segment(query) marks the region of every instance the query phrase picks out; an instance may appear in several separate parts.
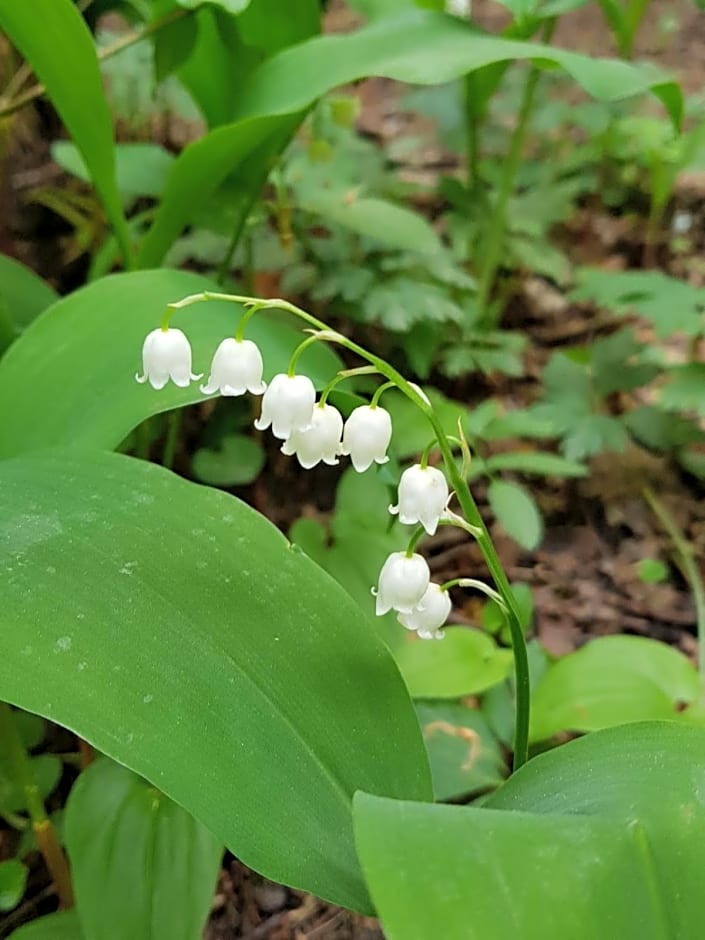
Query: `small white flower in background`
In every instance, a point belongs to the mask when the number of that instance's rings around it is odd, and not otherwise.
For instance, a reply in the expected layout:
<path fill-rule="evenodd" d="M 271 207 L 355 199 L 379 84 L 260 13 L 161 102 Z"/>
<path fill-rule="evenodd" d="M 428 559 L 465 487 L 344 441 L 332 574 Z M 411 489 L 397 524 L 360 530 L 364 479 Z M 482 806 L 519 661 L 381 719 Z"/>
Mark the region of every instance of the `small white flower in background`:
<path fill-rule="evenodd" d="M 321 460 L 330 465 L 336 465 L 342 448 L 341 439 L 343 428 L 343 420 L 339 411 L 333 406 L 318 403 L 314 408 L 310 427 L 300 430 L 294 430 L 281 447 L 281 452 L 287 455 L 295 455 L 303 468 L 309 469 L 317 465 Z"/>
<path fill-rule="evenodd" d="M 402 524 L 412 524 L 421 523 L 429 535 L 433 535 L 444 512 L 449 496 L 448 484 L 444 475 L 440 470 L 432 467 L 423 467 L 418 464 L 408 468 L 402 473 L 398 490 L 398 506 L 389 506 L 390 513 L 399 515 L 399 519 Z"/>
<path fill-rule="evenodd" d="M 373 587 L 372 592 L 376 597 L 376 615 L 382 615 L 393 609 L 403 613 L 411 613 L 419 604 L 427 589 L 430 579 L 430 572 L 426 560 L 420 555 L 415 553 L 409 556 L 404 552 L 393 552 L 386 560 L 381 570 L 377 591 Z"/>
<path fill-rule="evenodd" d="M 265 430 L 271 423 L 273 436 L 286 441 L 293 432 L 306 429 L 311 425 L 315 400 L 315 389 L 313 383 L 307 376 L 301 375 L 290 376 L 282 373 L 274 377 L 264 393 L 261 415 L 255 422 L 255 427 L 259 430 Z"/>
<path fill-rule="evenodd" d="M 453 15 L 466 18 L 470 15 L 472 3 L 472 0 L 446 0 L 445 8 L 447 12 Z"/>
<path fill-rule="evenodd" d="M 407 629 L 416 631 L 419 637 L 423 639 L 442 639 L 444 634 L 440 628 L 444 625 L 450 613 L 452 605 L 448 591 L 442 590 L 440 585 L 430 582 L 417 607 L 409 613 L 399 613 L 397 620 Z"/>
<path fill-rule="evenodd" d="M 149 333 L 144 341 L 142 353 L 144 375 L 135 374 L 135 378 L 140 383 L 148 382 L 157 390 L 162 389 L 170 379 L 179 387 L 187 387 L 192 380 L 200 379 L 202 375 L 192 374 L 192 353 L 188 339 L 181 330 L 172 328 L 166 330 L 159 328 Z"/>
<path fill-rule="evenodd" d="M 349 455 L 356 471 L 363 472 L 374 462 L 384 465 L 389 459 L 386 453 L 392 434 L 392 424 L 389 412 L 379 406 L 359 406 L 353 410 L 345 423 L 342 444 L 342 454 Z"/>
<path fill-rule="evenodd" d="M 249 340 L 240 340 L 230 337 L 221 342 L 214 355 L 207 384 L 200 387 L 203 394 L 212 394 L 217 391 L 226 396 L 242 396 L 246 391 L 257 395 L 265 393 L 266 385 L 262 380 L 263 360 L 259 349 L 255 343 Z"/>

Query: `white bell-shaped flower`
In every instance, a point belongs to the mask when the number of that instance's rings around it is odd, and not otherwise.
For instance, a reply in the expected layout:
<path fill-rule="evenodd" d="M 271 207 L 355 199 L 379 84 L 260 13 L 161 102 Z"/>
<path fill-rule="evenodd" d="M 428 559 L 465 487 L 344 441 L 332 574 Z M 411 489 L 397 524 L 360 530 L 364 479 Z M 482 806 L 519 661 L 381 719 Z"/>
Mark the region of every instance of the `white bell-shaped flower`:
<path fill-rule="evenodd" d="M 294 431 L 303 430 L 311 426 L 315 401 L 315 389 L 313 383 L 307 376 L 301 375 L 290 376 L 282 373 L 275 376 L 264 393 L 260 418 L 255 421 L 255 427 L 259 430 L 264 430 L 271 425 L 273 436 L 283 440 L 288 439 Z"/>
<path fill-rule="evenodd" d="M 393 609 L 403 613 L 411 613 L 419 604 L 427 589 L 430 579 L 430 572 L 426 560 L 420 555 L 415 553 L 409 556 L 404 552 L 393 552 L 386 560 L 381 570 L 377 589 L 371 589 L 376 598 L 376 615 L 382 615 Z"/>
<path fill-rule="evenodd" d="M 386 453 L 392 434 L 392 424 L 389 412 L 378 406 L 369 405 L 356 407 L 345 422 L 342 445 L 342 454 L 349 455 L 356 471 L 363 472 L 374 462 L 384 465 L 389 459 Z"/>
<path fill-rule="evenodd" d="M 308 428 L 292 431 L 291 435 L 281 447 L 281 452 L 287 455 L 295 455 L 303 468 L 310 469 L 322 461 L 332 466 L 339 463 L 338 457 L 341 452 L 341 437 L 343 429 L 343 420 L 339 411 L 333 406 L 320 403 L 314 407 L 311 424 Z"/>
<path fill-rule="evenodd" d="M 449 493 L 448 484 L 442 471 L 432 467 L 423 467 L 419 464 L 406 469 L 402 474 L 398 489 L 398 505 L 389 507 L 389 513 L 398 514 L 400 523 L 412 525 L 420 522 L 429 535 L 433 535 L 436 531 L 440 519 L 445 509 Z"/>
<path fill-rule="evenodd" d="M 444 625 L 450 613 L 452 605 L 448 591 L 444 591 L 438 583 L 430 582 L 417 607 L 410 612 L 400 612 L 397 619 L 406 629 L 416 631 L 419 637 L 423 639 L 439 639 L 443 637 L 443 633 L 440 628 Z"/>
<path fill-rule="evenodd" d="M 265 393 L 266 385 L 262 380 L 263 368 L 263 360 L 258 346 L 250 340 L 240 340 L 230 337 L 221 342 L 214 355 L 207 384 L 200 387 L 203 394 L 212 394 L 218 390 L 224 396 L 242 396 L 246 391 L 257 395 Z"/>
<path fill-rule="evenodd" d="M 140 383 L 148 382 L 157 390 L 162 389 L 170 379 L 179 387 L 187 387 L 191 381 L 202 377 L 191 372 L 192 364 L 192 353 L 188 339 L 181 330 L 173 328 L 164 329 L 159 328 L 149 333 L 145 339 L 142 352 L 143 368 L 143 375 L 136 374 L 135 378 Z"/>

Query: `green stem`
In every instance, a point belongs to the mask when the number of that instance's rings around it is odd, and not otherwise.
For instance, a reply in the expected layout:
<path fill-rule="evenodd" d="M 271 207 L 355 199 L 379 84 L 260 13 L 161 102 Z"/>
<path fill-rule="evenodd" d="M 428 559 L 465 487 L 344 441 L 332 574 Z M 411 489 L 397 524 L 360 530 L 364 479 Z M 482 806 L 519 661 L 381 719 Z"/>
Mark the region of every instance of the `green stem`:
<path fill-rule="evenodd" d="M 468 193 L 472 193 L 478 187 L 479 179 L 479 152 L 478 129 L 478 118 L 475 108 L 475 101 L 477 94 L 474 75 L 470 73 L 465 76 L 463 84 L 466 155 L 466 182 Z"/>
<path fill-rule="evenodd" d="M 702 680 L 705 686 L 705 586 L 697 564 L 694 549 L 664 505 L 650 488 L 646 487 L 643 491 L 643 496 L 671 539 L 678 555 L 682 572 L 692 592 L 696 610 L 696 620 L 698 655 L 698 669 Z"/>
<path fill-rule="evenodd" d="M 478 288 L 477 306 L 481 320 L 488 321 L 488 304 L 500 263 L 506 226 L 506 213 L 509 200 L 514 190 L 515 180 L 522 155 L 530 116 L 533 109 L 536 89 L 542 71 L 534 66 L 531 70 L 524 89 L 516 126 L 512 134 L 509 151 L 503 165 L 497 200 L 491 211 L 489 228 L 487 232 Z M 544 29 L 543 41 L 549 43 L 555 24 L 555 20 L 549 20 Z M 488 327 L 496 324 L 488 323 Z"/>
<path fill-rule="evenodd" d="M 276 309 L 287 311 L 316 329 L 336 337 L 337 342 L 369 363 L 383 376 L 392 383 L 424 413 L 433 427 L 449 478 L 466 519 L 476 530 L 476 538 L 485 562 L 505 606 L 513 646 L 516 686 L 516 713 L 514 755 L 514 770 L 527 761 L 530 708 L 530 681 L 526 643 L 515 598 L 491 538 L 473 498 L 466 480 L 456 465 L 451 443 L 438 416 L 410 382 L 390 364 L 341 334 L 332 334 L 327 324 L 293 304 L 281 299 L 264 300 L 250 297 L 209 292 L 203 292 L 189 296 L 169 305 L 169 312 L 204 301 L 213 300 L 225 300 L 250 307 L 241 322 L 260 309 Z"/>
<path fill-rule="evenodd" d="M 55 828 L 48 816 L 35 778 L 29 756 L 21 737 L 13 711 L 7 703 L 0 701 L 0 742 L 3 751 L 7 754 L 13 777 L 22 792 L 26 809 L 31 820 L 36 839 L 56 888 L 62 908 L 71 908 L 74 903 L 70 874 L 66 858 L 58 840 Z"/>
<path fill-rule="evenodd" d="M 370 402 L 370 408 L 374 408 L 378 407 L 382 394 L 386 391 L 392 388 L 396 388 L 397 386 L 396 382 L 390 381 L 381 385 L 376 389 Z"/>
<path fill-rule="evenodd" d="M 167 421 L 167 432 L 162 457 L 162 465 L 169 470 L 173 468 L 182 420 L 182 409 L 175 409 L 168 414 Z"/>
<path fill-rule="evenodd" d="M 504 610 L 504 603 L 500 594 L 478 579 L 460 577 L 449 580 L 441 585 L 441 590 L 446 591 L 453 587 L 457 586 L 467 588 L 473 588 L 482 592 L 500 605 Z"/>
<path fill-rule="evenodd" d="M 425 534 L 425 528 L 419 525 L 412 535 L 407 546 L 406 553 L 406 557 L 411 557 L 414 553 L 418 544 Z"/>
<path fill-rule="evenodd" d="M 365 366 L 363 367 L 355 368 L 339 372 L 323 389 L 320 396 L 319 404 L 322 406 L 326 404 L 329 395 L 339 384 L 349 378 L 360 375 L 377 374 L 377 369 L 372 366 Z"/>

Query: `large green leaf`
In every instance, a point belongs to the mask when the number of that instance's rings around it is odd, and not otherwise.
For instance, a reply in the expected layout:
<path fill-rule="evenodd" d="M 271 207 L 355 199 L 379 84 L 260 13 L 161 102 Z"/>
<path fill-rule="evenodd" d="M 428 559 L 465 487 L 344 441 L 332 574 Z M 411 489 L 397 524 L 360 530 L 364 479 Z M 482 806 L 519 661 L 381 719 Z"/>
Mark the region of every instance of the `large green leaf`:
<path fill-rule="evenodd" d="M 365 873 L 389 940 L 423 940 L 440 935 L 446 940 L 542 940 L 558 938 L 592 940 L 596 937 L 673 940 L 701 937 L 705 908 L 705 896 L 700 889 L 705 833 L 705 813 L 699 796 L 705 784 L 705 732 L 667 722 L 647 722 L 599 732 L 533 759 L 480 808 L 428 805 L 394 801 L 358 794 L 355 801 L 356 841 Z"/>
<path fill-rule="evenodd" d="M 562 658 L 550 667 L 536 688 L 532 702 L 532 720 L 531 735 L 534 740 L 545 739 L 560 731 L 592 731 L 641 719 L 674 718 L 678 708 L 695 700 L 701 694 L 701 682 L 694 666 L 681 652 L 660 642 L 647 638 L 626 635 L 596 638 L 581 649 Z"/>
<path fill-rule="evenodd" d="M 189 483 L 154 465 L 117 455 L 83 452 L 73 456 L 57 451 L 23 456 L 0 464 L 0 556 L 5 575 L 0 630 L 4 640 L 0 667 L 0 697 L 71 728 L 103 752 L 138 772 L 190 812 L 248 864 L 270 876 L 356 909 L 370 908 L 352 844 L 351 796 L 357 789 L 424 800 L 430 797 L 430 778 L 417 720 L 397 669 L 369 619 L 339 586 L 256 512 L 227 494 Z"/>
<path fill-rule="evenodd" d="M 13 324 L 17 332 L 25 328 L 40 313 L 58 299 L 56 292 L 32 271 L 21 263 L 0 253 L 0 300 L 5 301 Z"/>
<path fill-rule="evenodd" d="M 91 940 L 200 940 L 212 900 L 223 851 L 222 846 L 214 836 L 183 809 L 134 773 L 102 757 L 83 773 L 72 790 L 67 804 L 65 833 L 80 921 Z"/>
<path fill-rule="evenodd" d="M 18 3 L 14 0 L 0 0 L 0 25 L 27 60 L 46 87 L 48 93 L 62 120 L 82 154 L 122 249 L 125 260 L 129 262 L 132 252 L 129 236 L 116 184 L 112 119 L 103 87 L 94 44 L 89 30 L 72 0 L 33 0 L 32 4 Z"/>
<path fill-rule="evenodd" d="M 37 919 L 13 932 L 10 936 L 10 940 L 85 940 L 84 936 L 81 931 L 76 909 L 53 914 Z"/>
<path fill-rule="evenodd" d="M 490 64 L 515 59 L 533 59 L 562 67 L 595 98 L 611 101 L 652 90 L 664 103 L 676 124 L 680 120 L 683 99 L 678 85 L 661 72 L 617 60 L 598 59 L 535 43 L 514 41 L 482 34 L 457 18 L 426 10 L 408 10 L 384 17 L 350 34 L 314 38 L 285 50 L 267 60 L 254 73 L 240 94 L 234 122 L 218 128 L 185 149 L 175 163 L 153 226 L 140 248 L 140 262 L 144 267 L 157 264 L 184 227 L 225 178 L 244 165 L 250 187 L 262 184 L 272 157 L 283 146 L 304 112 L 320 97 L 336 87 L 373 74 L 416 84 L 442 84 Z"/>
<path fill-rule="evenodd" d="M 113 275 L 98 281 L 60 300 L 32 324 L 0 363 L 0 401 L 13 402 L 13 407 L 6 409 L 0 429 L 0 457 L 57 444 L 113 448 L 147 416 L 204 399 L 197 381 L 184 390 L 170 384 L 160 392 L 135 382 L 135 373 L 141 370 L 141 346 L 147 333 L 158 326 L 166 304 L 190 293 L 216 288 L 212 282 L 190 273 L 166 270 Z M 173 318 L 173 325 L 183 328 L 192 342 L 196 372 L 207 372 L 213 352 L 222 338 L 233 333 L 242 311 L 237 304 L 213 301 L 182 311 Z M 285 368 L 292 350 L 303 335 L 281 316 L 255 316 L 246 333 L 261 346 L 268 377 Z M 320 385 L 338 369 L 339 360 L 326 344 L 317 344 L 302 357 L 301 366 Z M 19 397 L 17 389 L 27 390 Z"/>

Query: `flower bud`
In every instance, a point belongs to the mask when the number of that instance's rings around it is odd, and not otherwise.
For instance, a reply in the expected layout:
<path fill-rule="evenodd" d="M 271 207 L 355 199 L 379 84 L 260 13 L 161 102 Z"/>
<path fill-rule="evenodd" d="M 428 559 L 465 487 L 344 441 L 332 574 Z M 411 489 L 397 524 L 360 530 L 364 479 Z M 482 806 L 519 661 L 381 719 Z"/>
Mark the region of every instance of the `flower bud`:
<path fill-rule="evenodd" d="M 287 455 L 295 455 L 303 468 L 310 469 L 322 461 L 332 466 L 339 463 L 338 456 L 341 452 L 341 436 L 343 428 L 343 420 L 338 410 L 327 404 L 318 404 L 313 410 L 313 415 L 310 427 L 302 430 L 294 430 L 281 447 L 281 452 Z"/>
<path fill-rule="evenodd" d="M 145 339 L 142 352 L 143 366 L 143 375 L 135 374 L 136 380 L 142 384 L 148 381 L 157 390 L 162 389 L 170 379 L 179 387 L 187 387 L 191 380 L 201 379 L 201 375 L 192 374 L 192 353 L 188 339 L 181 330 L 172 328 L 166 329 L 159 328 L 149 333 Z"/>
<path fill-rule="evenodd" d="M 345 423 L 342 445 L 342 453 L 350 456 L 356 471 L 363 472 L 374 462 L 384 465 L 389 459 L 386 452 L 390 442 L 392 433 L 391 417 L 388 411 L 378 406 L 361 406 L 354 409 Z"/>
<path fill-rule="evenodd" d="M 418 606 L 429 584 L 430 572 L 426 560 L 419 554 L 408 555 L 404 552 L 393 552 L 386 560 L 381 570 L 377 590 L 371 589 L 376 598 L 376 615 L 382 615 L 393 609 L 403 613 L 409 613 Z"/>
<path fill-rule="evenodd" d="M 430 536 L 436 532 L 438 524 L 447 504 L 449 492 L 444 474 L 436 468 L 415 465 L 406 469 L 401 476 L 398 491 L 398 505 L 389 507 L 389 513 L 398 514 L 401 523 L 412 525 L 420 522 Z"/>
<path fill-rule="evenodd" d="M 241 396 L 247 391 L 258 395 L 264 393 L 267 385 L 262 381 L 263 365 L 262 356 L 257 345 L 249 340 L 239 340 L 231 337 L 223 340 L 218 347 L 214 355 L 207 384 L 200 387 L 203 394 L 212 394 L 217 391 L 226 396 Z"/>
<path fill-rule="evenodd" d="M 301 375 L 290 376 L 282 373 L 274 377 L 264 393 L 261 415 L 255 422 L 255 427 L 259 430 L 264 430 L 271 425 L 273 436 L 283 440 L 289 439 L 293 431 L 304 430 L 311 425 L 315 400 L 315 389 L 312 382 L 307 376 Z"/>
<path fill-rule="evenodd" d="M 419 637 L 423 639 L 439 639 L 444 636 L 440 629 L 445 623 L 450 613 L 452 605 L 448 591 L 444 591 L 438 583 L 430 582 L 417 607 L 408 613 L 400 612 L 397 618 L 400 624 L 407 629 L 416 631 Z"/>

